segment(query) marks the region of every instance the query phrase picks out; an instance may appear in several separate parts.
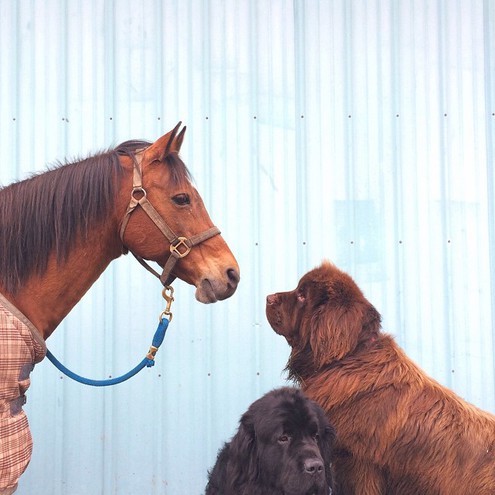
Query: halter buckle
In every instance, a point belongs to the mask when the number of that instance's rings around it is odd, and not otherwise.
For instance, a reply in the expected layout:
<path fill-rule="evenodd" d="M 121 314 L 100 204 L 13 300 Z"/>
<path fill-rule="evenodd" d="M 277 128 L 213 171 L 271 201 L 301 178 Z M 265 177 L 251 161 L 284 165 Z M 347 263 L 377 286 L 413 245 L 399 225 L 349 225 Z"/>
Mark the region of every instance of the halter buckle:
<path fill-rule="evenodd" d="M 187 243 L 188 239 L 185 237 L 177 237 L 177 239 L 171 243 L 170 248 L 170 252 L 179 258 L 182 258 L 188 255 L 191 250 L 191 248 Z M 183 251 L 180 250 L 183 249 Z"/>

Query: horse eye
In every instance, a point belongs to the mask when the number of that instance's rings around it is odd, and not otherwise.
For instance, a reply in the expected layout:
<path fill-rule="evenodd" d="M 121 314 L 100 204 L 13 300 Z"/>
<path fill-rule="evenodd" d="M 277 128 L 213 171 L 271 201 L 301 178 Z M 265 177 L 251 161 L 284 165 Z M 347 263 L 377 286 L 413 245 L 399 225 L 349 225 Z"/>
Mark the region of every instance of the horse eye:
<path fill-rule="evenodd" d="M 185 193 L 180 193 L 182 194 L 178 194 L 172 197 L 172 199 L 174 202 L 176 204 L 180 206 L 189 205 L 190 203 L 190 199 L 189 195 Z"/>

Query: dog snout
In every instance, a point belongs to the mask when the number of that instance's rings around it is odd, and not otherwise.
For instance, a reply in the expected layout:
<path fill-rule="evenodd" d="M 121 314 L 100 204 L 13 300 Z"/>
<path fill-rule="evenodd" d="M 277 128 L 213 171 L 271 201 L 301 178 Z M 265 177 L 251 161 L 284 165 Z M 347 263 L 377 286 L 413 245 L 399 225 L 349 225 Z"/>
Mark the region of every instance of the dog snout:
<path fill-rule="evenodd" d="M 271 294 L 267 296 L 266 300 L 266 304 L 269 305 L 273 305 L 277 303 L 277 294 Z"/>
<path fill-rule="evenodd" d="M 322 460 L 317 458 L 309 458 L 311 459 L 306 459 L 304 463 L 304 472 L 310 475 L 315 475 L 322 474 L 324 470 L 324 468 Z"/>

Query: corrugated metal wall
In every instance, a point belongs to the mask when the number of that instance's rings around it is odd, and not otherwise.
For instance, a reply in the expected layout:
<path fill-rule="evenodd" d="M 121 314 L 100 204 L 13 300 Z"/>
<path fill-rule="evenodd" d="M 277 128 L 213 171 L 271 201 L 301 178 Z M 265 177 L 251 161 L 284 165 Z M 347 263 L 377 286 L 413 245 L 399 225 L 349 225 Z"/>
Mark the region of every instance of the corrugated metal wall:
<path fill-rule="evenodd" d="M 3 185 L 43 168 L 47 162 L 89 154 L 130 138 L 155 139 L 181 120 L 189 126 L 182 154 L 212 215 L 239 260 L 243 280 L 234 298 L 209 307 L 195 302 L 192 288 L 176 282 L 175 316 L 155 367 L 123 385 L 106 390 L 87 388 L 62 377 L 49 362 L 40 363 L 33 374 L 27 409 L 35 441 L 34 456 L 17 492 L 22 495 L 201 494 L 220 444 L 233 434 L 239 417 L 255 398 L 283 382 L 288 346 L 270 330 L 263 313 L 266 293 L 293 288 L 301 275 L 327 257 L 352 274 L 383 315 L 385 328 L 433 376 L 479 406 L 495 412 L 493 313 L 495 306 L 495 205 L 494 201 L 495 85 L 495 4 L 493 0 L 324 1 L 78 0 L 0 0 L 0 181 Z M 159 284 L 131 258 L 116 261 L 48 341 L 50 349 L 72 368 L 96 378 L 123 372 L 138 362 L 146 351 L 163 304 Z"/>

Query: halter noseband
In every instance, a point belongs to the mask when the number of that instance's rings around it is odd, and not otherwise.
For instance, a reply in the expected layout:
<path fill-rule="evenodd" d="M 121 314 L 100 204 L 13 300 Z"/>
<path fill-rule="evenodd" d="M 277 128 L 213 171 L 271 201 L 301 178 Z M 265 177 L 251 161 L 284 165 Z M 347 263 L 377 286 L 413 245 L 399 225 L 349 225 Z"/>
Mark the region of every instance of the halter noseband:
<path fill-rule="evenodd" d="M 165 287 L 171 284 L 176 277 L 172 273 L 174 267 L 178 260 L 188 255 L 192 247 L 216 235 L 220 234 L 220 230 L 216 227 L 212 227 L 202 233 L 193 236 L 189 238 L 176 235 L 148 200 L 146 192 L 142 184 L 142 172 L 141 168 L 142 154 L 146 149 L 136 150 L 135 155 L 133 173 L 133 188 L 131 192 L 131 198 L 126 212 L 123 218 L 120 229 L 120 238 L 125 247 L 124 235 L 130 216 L 139 204 L 144 211 L 167 239 L 170 244 L 170 256 L 165 264 L 161 275 L 156 271 L 140 256 L 131 251 L 135 258 L 149 271 L 158 278 Z"/>

